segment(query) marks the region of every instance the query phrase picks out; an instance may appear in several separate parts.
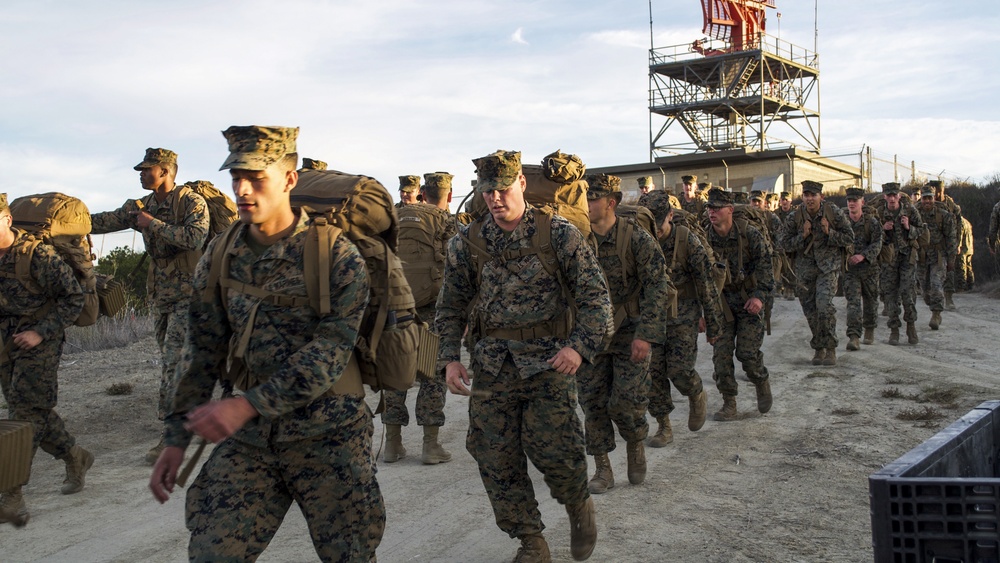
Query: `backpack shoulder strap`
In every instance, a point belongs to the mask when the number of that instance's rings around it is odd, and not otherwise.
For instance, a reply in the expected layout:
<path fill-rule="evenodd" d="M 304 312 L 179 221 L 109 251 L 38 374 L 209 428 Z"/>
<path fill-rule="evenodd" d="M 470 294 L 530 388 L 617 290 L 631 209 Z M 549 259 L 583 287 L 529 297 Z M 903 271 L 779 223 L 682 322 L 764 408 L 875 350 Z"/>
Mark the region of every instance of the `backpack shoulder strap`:
<path fill-rule="evenodd" d="M 562 282 L 562 274 L 559 267 L 558 258 L 552 244 L 552 215 L 544 210 L 536 209 L 535 217 L 536 225 L 536 231 L 532 246 L 537 246 L 538 250 L 538 255 L 542 265 L 550 275 L 555 275 Z"/>
<path fill-rule="evenodd" d="M 36 249 L 42 241 L 37 238 L 30 238 L 28 241 L 20 245 L 17 249 L 14 258 L 15 269 L 14 270 L 14 276 L 20 284 L 34 294 L 39 294 L 43 292 L 41 285 L 31 276 L 31 262 Z"/>
<path fill-rule="evenodd" d="M 477 284 L 481 280 L 482 272 L 488 252 L 483 241 L 482 230 L 485 218 L 489 215 L 485 215 L 478 218 L 469 225 L 468 234 L 463 234 L 461 229 L 458 231 L 461 238 L 469 247 L 469 251 L 475 267 L 477 278 Z"/>
<path fill-rule="evenodd" d="M 220 236 L 221 240 L 214 248 L 211 257 L 211 265 L 206 285 L 202 297 L 202 302 L 211 302 L 218 287 L 223 307 L 225 308 L 227 302 L 226 295 L 227 283 L 229 279 L 229 251 L 233 245 L 242 222 L 236 221 L 229 226 Z"/>
<path fill-rule="evenodd" d="M 674 251 L 672 257 L 671 270 L 679 264 L 687 261 L 689 251 L 688 246 L 688 236 L 691 230 L 683 225 L 674 225 L 675 235 Z"/>
<path fill-rule="evenodd" d="M 330 257 L 333 246 L 342 230 L 328 222 L 324 215 L 313 219 L 312 224 L 307 232 L 305 241 L 303 273 L 306 284 L 306 291 L 313 309 L 321 316 L 330 313 L 330 298 L 331 294 L 330 283 L 331 268 Z M 384 300 L 384 305 L 388 305 L 388 300 Z"/>

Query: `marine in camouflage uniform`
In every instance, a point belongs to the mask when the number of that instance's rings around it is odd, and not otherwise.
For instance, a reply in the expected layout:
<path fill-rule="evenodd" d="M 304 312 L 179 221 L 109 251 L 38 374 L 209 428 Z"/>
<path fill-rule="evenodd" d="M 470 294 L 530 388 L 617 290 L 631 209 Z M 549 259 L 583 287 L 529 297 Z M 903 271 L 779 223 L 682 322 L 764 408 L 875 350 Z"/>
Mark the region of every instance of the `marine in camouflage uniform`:
<path fill-rule="evenodd" d="M 847 322 L 848 350 L 859 350 L 860 339 L 864 328 L 864 344 L 869 345 L 874 344 L 874 330 L 877 325 L 877 315 L 879 288 L 879 265 L 878 258 L 882 248 L 882 226 L 873 214 L 863 212 L 864 190 L 853 187 L 846 190 L 848 205 L 847 215 L 854 234 L 853 253 L 848 259 L 848 265 L 844 280 L 844 295 L 847 301 Z"/>
<path fill-rule="evenodd" d="M 399 193 L 400 201 L 395 204 L 395 208 L 399 209 L 406 205 L 412 205 L 420 202 L 420 176 L 414 175 L 407 175 L 403 176 L 399 176 Z"/>
<path fill-rule="evenodd" d="M 444 284 L 438 300 L 436 327 L 441 337 L 440 361 L 446 363 L 447 385 L 452 392 L 470 396 L 467 449 L 476 460 L 499 527 L 511 536 L 521 538 L 519 557 L 549 561 L 549 550 L 541 534 L 544 528 L 527 468 L 528 458 L 542 472 L 554 498 L 567 507 L 571 528 L 571 551 L 578 561 L 588 557 L 597 540 L 593 504 L 587 488 L 587 469 L 583 430 L 577 414 L 577 370 L 583 361 L 593 361 L 613 330 L 609 291 L 596 257 L 580 231 L 560 217 L 546 215 L 523 201 L 526 182 L 520 166 L 520 152 L 501 151 L 475 160 L 478 188 L 491 213 L 462 228 L 449 245 Z M 467 387 L 470 375 L 460 361 L 460 342 L 468 324 L 471 370 L 475 376 L 471 392 Z M 547 222 L 552 245 L 540 247 Z M 545 263 L 556 266 L 551 274 Z"/>
<path fill-rule="evenodd" d="M 918 241 L 924 228 L 920 213 L 911 203 L 903 201 L 899 184 L 895 182 L 881 184 L 885 204 L 872 206 L 883 229 L 883 246 L 891 245 L 890 259 L 880 264 L 880 289 L 884 296 L 888 319 L 887 325 L 890 330 L 889 344 L 895 345 L 899 343 L 900 316 L 902 308 L 903 319 L 906 323 L 909 344 L 917 344 L 919 340 L 915 326 L 917 318 L 914 283 L 919 246 Z"/>
<path fill-rule="evenodd" d="M 664 257 L 654 237 L 632 219 L 615 215 L 622 196 L 619 177 L 605 174 L 587 175 L 589 212 L 592 230 L 591 240 L 611 292 L 612 306 L 615 312 L 615 334 L 607 350 L 598 354 L 593 363 L 581 365 L 578 375 L 580 401 L 585 414 L 585 434 L 587 453 L 595 457 L 596 471 L 588 486 L 591 493 L 604 493 L 615 485 L 608 453 L 616 449 L 614 430 L 615 425 L 627 446 L 627 472 L 630 484 L 641 484 L 645 479 L 646 463 L 643 442 L 649 433 L 646 415 L 650 384 L 649 366 L 651 346 L 664 343 L 672 285 L 665 271 Z"/>
<path fill-rule="evenodd" d="M 795 299 L 795 292 L 796 282 L 794 269 L 792 266 L 792 257 L 782 249 L 780 253 L 776 252 L 782 264 L 781 269 L 781 278 L 775 278 L 776 293 L 790 301 Z M 790 193 L 782 191 L 779 196 L 778 207 L 774 212 L 779 221 L 780 227 L 779 233 L 783 230 L 785 219 L 796 209 L 792 204 L 792 198 Z M 775 239 L 780 242 L 783 236 L 779 236 Z"/>
<path fill-rule="evenodd" d="M 266 548 L 294 500 L 304 515 L 317 554 L 324 561 L 373 561 L 384 529 L 385 513 L 372 453 L 373 417 L 364 400 L 359 371 L 352 354 L 369 293 L 365 262 L 355 246 L 341 233 L 330 249 L 330 312 L 322 316 L 311 307 L 280 304 L 243 292 L 239 286 L 206 291 L 215 247 L 228 239 L 226 235 L 213 239 L 195 274 L 196 297 L 190 306 L 190 331 L 172 410 L 165 421 L 167 445 L 154 468 L 149 485 L 158 501 L 165 503 L 193 434 L 218 443 L 187 492 L 186 522 L 191 534 L 189 556 L 192 561 L 253 560 Z M 240 216 L 228 250 L 229 268 L 223 276 L 262 291 L 307 301 L 304 252 L 310 227 L 307 214 L 291 208 L 288 194 L 297 181 L 295 146 L 298 128 L 235 126 L 224 131 L 231 153 L 221 169 L 230 169 Z M 247 369 L 246 379 L 236 381 L 241 394 L 212 402 L 212 391 L 228 356 L 240 359 Z M 234 335 L 245 344 L 233 349 Z"/>
<path fill-rule="evenodd" d="M 176 373 L 186 334 L 187 309 L 191 296 L 191 277 L 209 231 L 210 219 L 207 204 L 201 196 L 189 189 L 176 187 L 177 155 L 172 151 L 160 148 L 147 148 L 144 159 L 133 168 L 139 171 L 142 188 L 154 192 L 138 200 L 128 200 L 118 210 L 91 214 L 92 233 L 97 234 L 113 232 L 130 228 L 141 232 L 146 251 L 151 260 L 147 282 L 148 297 L 156 313 L 155 332 L 161 355 L 161 377 L 157 407 L 158 420 L 162 420 L 169 409 L 175 388 Z M 146 454 L 146 461 L 153 464 L 162 449 L 163 438 Z"/>
<path fill-rule="evenodd" d="M 443 371 L 438 371 L 433 379 L 420 379 L 415 408 L 416 423 L 423 427 L 424 437 L 421 458 L 422 463 L 430 465 L 451 461 L 452 455 L 438 443 L 439 428 L 445 424 L 446 387 Z M 446 172 L 436 172 L 424 174 L 424 184 L 420 191 L 424 205 L 419 206 L 423 213 L 435 213 L 441 217 L 436 223 L 444 229 L 434 234 L 434 241 L 449 240 L 457 233 L 454 217 L 448 210 L 452 197 L 452 175 Z M 409 424 L 410 417 L 405 403 L 407 391 L 384 390 L 385 408 L 382 414 L 382 421 L 386 428 L 386 446 L 382 456 L 387 463 L 392 463 L 406 456 L 406 451 L 402 444 L 401 427 Z M 417 308 L 418 317 L 427 322 L 433 322 L 436 313 L 435 302 Z M 403 216 L 406 212 L 401 212 L 401 222 Z M 411 215 L 410 219 L 419 218 Z"/>
<path fill-rule="evenodd" d="M 786 217 L 783 234 L 783 248 L 796 254 L 795 270 L 798 281 L 797 294 L 812 333 L 810 345 L 815 351 L 812 361 L 813 365 L 836 365 L 836 350 L 838 343 L 836 332 L 836 310 L 832 302 L 837 290 L 838 278 L 844 267 L 845 253 L 850 254 L 854 236 L 849 220 L 839 208 L 822 200 L 822 184 L 807 180 L 802 182 L 803 202 L 795 212 Z"/>
<path fill-rule="evenodd" d="M 928 181 L 927 186 L 935 191 L 935 201 L 952 215 L 955 246 L 951 253 L 957 257 L 959 253 L 959 245 L 961 241 L 962 219 L 961 207 L 949 196 L 945 194 L 945 187 L 942 181 L 938 180 Z M 956 261 L 948 264 L 944 278 L 943 286 L 945 309 L 954 310 L 953 295 L 957 289 L 956 278 L 958 267 Z"/>
<path fill-rule="evenodd" d="M 671 383 L 689 400 L 688 428 L 697 432 L 703 425 L 706 417 L 707 399 L 701 377 L 695 369 L 697 357 L 699 328 L 703 322 L 709 343 L 713 343 L 721 332 L 723 319 L 718 290 L 712 276 L 713 261 L 698 237 L 684 225 L 673 225 L 674 207 L 663 197 L 646 202 L 657 224 L 660 247 L 668 264 L 668 274 L 677 289 L 677 315 L 666 322 L 666 338 L 663 345 L 653 345 L 650 366 L 651 384 L 649 412 L 658 422 L 658 430 L 647 444 L 653 447 L 663 447 L 673 440 L 669 416 L 674 409 L 671 393 Z"/>
<path fill-rule="evenodd" d="M 929 325 L 931 329 L 937 330 L 941 322 L 941 313 L 945 305 L 945 286 L 946 272 L 954 269 L 958 245 L 955 235 L 954 215 L 946 207 L 935 200 L 935 190 L 929 186 L 922 193 L 920 208 L 921 217 L 930 233 L 929 245 L 921 249 L 918 267 L 918 274 L 923 292 L 923 300 L 929 307 L 932 313 Z"/>
<path fill-rule="evenodd" d="M 29 274 L 39 287 L 30 288 L 22 284 L 16 273 L 16 262 L 27 259 L 24 254 L 33 239 L 26 233 L 12 227 L 12 218 L 5 194 L 0 194 L 0 347 L 0 388 L 6 401 L 9 418 L 31 422 L 33 426 L 32 458 L 39 447 L 54 457 L 65 461 L 67 475 L 61 492 L 69 495 L 83 489 L 85 475 L 93 463 L 94 455 L 78 446 L 59 415 L 54 410 L 57 403 L 58 369 L 64 341 L 64 330 L 76 320 L 84 306 L 84 293 L 70 266 L 61 259 L 53 247 L 43 243 L 36 245 L 30 259 Z M 0 491 L 0 523 L 8 521 L 20 526 L 27 522 L 29 515 L 22 493 L 23 483 L 5 491 Z"/>
<path fill-rule="evenodd" d="M 784 275 L 783 271 L 788 261 L 783 259 L 785 254 L 782 248 L 782 234 L 783 226 L 777 214 L 771 211 L 767 204 L 767 195 L 759 190 L 753 190 L 750 196 L 750 205 L 755 208 L 759 209 L 764 214 L 766 218 L 769 237 L 772 243 L 772 255 L 773 277 L 776 283 L 775 293 L 777 293 L 777 281 L 782 279 Z M 773 306 L 773 298 L 772 302 L 767 304 L 768 309 Z"/>
<path fill-rule="evenodd" d="M 752 226 L 739 224 L 732 218 L 733 194 L 713 187 L 706 203 L 711 228 L 707 230 L 707 238 L 717 259 L 727 264 L 728 274 L 721 298 L 725 322 L 713 348 L 714 377 L 718 389 L 723 396 L 723 407 L 713 416 L 716 421 L 734 421 L 738 415 L 736 399 L 738 392 L 733 357 L 739 360 L 748 378 L 755 386 L 759 412 L 767 413 L 773 404 L 768 371 L 764 364 L 761 348 L 765 330 L 764 314 L 765 304 L 774 286 L 770 251 L 763 234 Z"/>
<path fill-rule="evenodd" d="M 956 266 L 957 275 L 958 290 L 963 291 L 969 291 L 973 289 L 975 282 L 975 278 L 972 263 L 974 251 L 974 239 L 971 222 L 963 216 L 961 219 L 962 225 L 960 238 L 959 253 Z"/>
<path fill-rule="evenodd" d="M 700 220 L 704 217 L 705 200 L 699 193 L 697 182 L 697 176 L 691 175 L 686 175 L 682 177 L 682 193 L 679 199 L 681 207 L 683 210 L 693 214 Z"/>

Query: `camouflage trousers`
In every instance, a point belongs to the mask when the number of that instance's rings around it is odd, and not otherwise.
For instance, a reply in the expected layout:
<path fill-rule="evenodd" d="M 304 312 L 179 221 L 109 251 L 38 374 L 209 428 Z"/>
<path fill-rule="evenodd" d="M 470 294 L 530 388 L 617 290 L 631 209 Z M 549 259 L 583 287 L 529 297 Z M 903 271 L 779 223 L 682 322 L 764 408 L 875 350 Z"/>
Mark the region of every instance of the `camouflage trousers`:
<path fill-rule="evenodd" d="M 972 255 L 964 255 L 958 257 L 956 261 L 956 281 L 957 291 L 969 291 L 975 286 L 975 277 L 972 265 Z"/>
<path fill-rule="evenodd" d="M 550 370 L 522 379 L 509 354 L 496 376 L 476 373 L 469 405 L 470 424 L 466 443 L 467 449 L 478 464 L 480 474 L 491 503 L 498 527 L 512 538 L 541 532 L 544 528 L 527 467 L 527 459 L 542 473 L 553 497 L 561 504 L 581 503 L 589 497 L 587 467 L 583 430 L 576 412 L 577 402 L 576 378 Z"/>
<path fill-rule="evenodd" d="M 940 312 L 944 310 L 944 297 L 946 273 L 946 261 L 944 255 L 933 249 L 926 250 L 925 259 L 918 264 L 918 273 L 923 294 L 923 300 L 932 312 Z"/>
<path fill-rule="evenodd" d="M 911 263 L 910 256 L 906 254 L 897 254 L 892 262 L 882 264 L 880 274 L 880 288 L 884 293 L 889 318 L 887 324 L 889 328 L 901 328 L 900 316 L 902 308 L 903 321 L 910 324 L 917 321 L 917 313 L 915 305 L 915 290 L 914 285 L 915 265 Z"/>
<path fill-rule="evenodd" d="M 446 403 L 446 396 L 447 388 L 443 370 L 438 370 L 432 379 L 420 379 L 415 408 L 415 412 L 417 424 L 421 426 L 443 426 L 445 422 L 444 408 Z M 407 426 L 410 419 L 406 404 L 407 391 L 385 391 L 385 409 L 381 415 L 382 424 L 393 424 Z M 418 315 L 423 319 L 434 319 L 435 313 L 434 305 L 418 308 Z"/>
<path fill-rule="evenodd" d="M 837 347 L 838 341 L 836 334 L 836 309 L 832 303 L 837 291 L 839 271 L 823 272 L 812 264 L 799 260 L 797 272 L 798 279 L 797 294 L 804 314 L 808 322 L 812 335 L 810 346 L 814 349 L 833 349 Z"/>
<path fill-rule="evenodd" d="M 703 389 L 701 377 L 695 369 L 698 349 L 698 320 L 668 326 L 666 344 L 652 344 L 650 368 L 651 389 L 649 399 L 649 413 L 657 419 L 667 416 L 675 409 L 671 395 L 671 383 L 683 396 L 690 397 L 699 394 Z"/>
<path fill-rule="evenodd" d="M 863 329 L 875 329 L 877 324 L 879 285 L 879 269 L 877 265 L 869 265 L 866 269 L 855 271 L 849 269 L 844 278 L 844 295 L 847 301 L 847 336 L 861 338 Z"/>
<path fill-rule="evenodd" d="M 636 442 L 646 439 L 649 429 L 646 416 L 650 386 L 649 357 L 644 361 L 636 363 L 631 360 L 631 346 L 635 330 L 616 331 L 608 351 L 598 354 L 592 363 L 584 363 L 577 372 L 580 402 L 585 415 L 585 431 L 586 453 L 590 455 L 606 454 L 616 448 L 614 425 L 618 427 L 619 433 L 626 442 Z"/>
<path fill-rule="evenodd" d="M 158 419 L 162 421 L 171 409 L 177 385 L 177 367 L 181 360 L 187 331 L 188 317 L 188 300 L 182 300 L 171 305 L 163 305 L 158 308 L 155 324 L 156 339 L 161 353 L 161 377 L 157 408 Z"/>
<path fill-rule="evenodd" d="M 735 319 L 731 322 L 723 322 L 719 338 L 713 346 L 714 379 L 720 394 L 734 396 L 738 395 L 738 387 L 735 377 L 734 355 L 740 362 L 749 380 L 756 385 L 767 380 L 770 375 L 763 363 L 763 354 L 761 348 L 765 331 L 763 311 L 753 315 L 744 309 L 745 299 L 738 293 L 725 292 L 723 296 L 730 308 Z"/>
<path fill-rule="evenodd" d="M 31 350 L 24 351 L 14 347 L 9 351 L 9 359 L 0 365 L 0 388 L 7 403 L 8 414 L 11 419 L 27 421 L 33 424 L 32 458 L 39 447 L 55 458 L 63 458 L 75 444 L 75 438 L 68 433 L 64 422 L 54 409 L 57 403 L 58 381 L 57 371 L 63 345 L 63 334 L 60 330 L 56 335 L 43 341 Z M 14 331 L 5 331 L 4 335 L 9 339 Z"/>
<path fill-rule="evenodd" d="M 188 491 L 186 502 L 186 524 L 191 533 L 189 548 L 189 561 L 253 561 L 263 552 L 279 527 L 293 500 L 297 503 L 306 521 L 315 550 L 321 560 L 329 562 L 373 561 L 385 528 L 385 509 L 377 480 L 372 448 L 373 425 L 371 412 L 364 408 L 355 419 L 313 438 L 259 447 L 229 438 L 216 447 Z"/>

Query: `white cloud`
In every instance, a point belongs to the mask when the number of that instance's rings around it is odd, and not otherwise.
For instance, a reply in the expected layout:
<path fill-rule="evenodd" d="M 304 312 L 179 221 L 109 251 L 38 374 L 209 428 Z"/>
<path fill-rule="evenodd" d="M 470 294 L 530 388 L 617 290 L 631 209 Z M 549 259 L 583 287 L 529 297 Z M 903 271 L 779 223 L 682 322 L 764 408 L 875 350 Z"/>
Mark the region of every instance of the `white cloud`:
<path fill-rule="evenodd" d="M 530 44 L 524 39 L 523 34 L 523 27 L 518 27 L 513 33 L 510 40 L 514 43 L 524 45 Z"/>

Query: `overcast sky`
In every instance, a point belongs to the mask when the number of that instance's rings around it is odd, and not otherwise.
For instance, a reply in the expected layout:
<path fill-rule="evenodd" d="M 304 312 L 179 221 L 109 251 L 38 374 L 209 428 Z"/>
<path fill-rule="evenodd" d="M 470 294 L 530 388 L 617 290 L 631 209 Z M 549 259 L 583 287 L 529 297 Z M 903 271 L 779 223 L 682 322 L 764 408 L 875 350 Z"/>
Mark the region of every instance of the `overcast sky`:
<path fill-rule="evenodd" d="M 528 164 L 557 149 L 577 154 L 591 167 L 649 161 L 648 66 L 650 19 L 648 2 L 617 0 L 470 0 L 286 1 L 2 0 L 0 8 L 0 189 L 12 197 L 54 190 L 81 197 L 93 211 L 110 210 L 142 194 L 134 167 L 149 146 L 169 148 L 179 153 L 179 181 L 205 179 L 228 191 L 228 174 L 217 171 L 228 153 L 220 131 L 234 124 L 300 126 L 299 155 L 327 161 L 331 168 L 377 177 L 395 195 L 399 176 L 442 170 L 454 173 L 457 194 L 466 193 L 475 170 L 470 160 L 500 148 L 520 150 Z M 1000 88 L 1000 6 L 991 1 L 824 0 L 818 10 L 823 153 L 854 153 L 867 143 L 880 158 L 916 160 L 919 168 L 979 182 L 1000 172 L 1000 105 L 994 100 Z M 685 44 L 703 36 L 699 0 L 653 1 L 654 46 Z M 814 46 L 814 1 L 778 0 L 778 10 L 768 10 L 767 33 L 810 49 Z M 105 249 L 132 241 L 131 233 L 103 242 Z"/>

